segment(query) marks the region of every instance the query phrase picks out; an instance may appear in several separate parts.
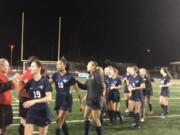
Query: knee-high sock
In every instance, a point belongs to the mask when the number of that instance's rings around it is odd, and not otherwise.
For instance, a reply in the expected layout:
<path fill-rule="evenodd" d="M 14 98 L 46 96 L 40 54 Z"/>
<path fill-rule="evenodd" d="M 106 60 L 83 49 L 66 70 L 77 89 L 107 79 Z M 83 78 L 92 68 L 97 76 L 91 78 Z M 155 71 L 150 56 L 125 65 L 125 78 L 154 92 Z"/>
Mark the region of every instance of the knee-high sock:
<path fill-rule="evenodd" d="M 96 131 L 97 135 L 102 135 L 102 127 L 100 126 L 101 127 L 96 127 Z"/>
<path fill-rule="evenodd" d="M 68 126 L 66 122 L 64 121 L 63 125 L 62 126 L 62 130 L 64 134 L 65 135 L 69 135 Z"/>
<path fill-rule="evenodd" d="M 56 130 L 56 134 L 54 135 L 61 135 L 61 130 L 63 129 L 57 128 Z"/>
<path fill-rule="evenodd" d="M 150 102 L 149 106 L 149 110 L 151 113 L 152 109 L 152 104 Z"/>
<path fill-rule="evenodd" d="M 88 120 L 84 122 L 84 135 L 88 135 L 89 133 L 90 121 Z"/>

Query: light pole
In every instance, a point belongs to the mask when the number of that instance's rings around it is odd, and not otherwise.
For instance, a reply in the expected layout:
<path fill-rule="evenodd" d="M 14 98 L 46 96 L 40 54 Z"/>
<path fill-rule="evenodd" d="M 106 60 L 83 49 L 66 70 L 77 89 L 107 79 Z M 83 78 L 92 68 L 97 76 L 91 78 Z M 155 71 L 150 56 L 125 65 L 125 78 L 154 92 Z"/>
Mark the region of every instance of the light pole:
<path fill-rule="evenodd" d="M 12 67 L 12 61 L 13 53 L 13 49 L 15 46 L 14 45 L 10 45 L 11 56 L 10 57 L 10 64 Z"/>

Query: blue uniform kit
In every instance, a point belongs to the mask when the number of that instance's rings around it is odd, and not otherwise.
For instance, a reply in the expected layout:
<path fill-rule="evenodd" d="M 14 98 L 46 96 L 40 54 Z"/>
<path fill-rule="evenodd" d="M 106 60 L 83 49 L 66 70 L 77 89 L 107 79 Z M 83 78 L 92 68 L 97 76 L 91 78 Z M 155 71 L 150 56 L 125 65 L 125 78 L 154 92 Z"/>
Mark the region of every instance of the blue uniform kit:
<path fill-rule="evenodd" d="M 148 77 L 146 75 L 143 79 L 143 80 L 145 83 L 145 89 L 143 91 L 143 95 L 146 96 L 152 96 L 153 94 L 152 86 L 151 81 L 152 80 Z"/>
<path fill-rule="evenodd" d="M 124 93 L 129 93 L 128 86 L 127 82 L 125 81 Z M 129 81 L 130 84 L 132 77 L 131 75 L 126 75 L 126 77 L 124 77 L 128 80 L 126 81 Z"/>
<path fill-rule="evenodd" d="M 76 81 L 74 77 L 70 73 L 66 73 L 66 74 L 62 76 L 57 72 L 53 74 L 52 78 L 55 83 L 56 89 L 56 97 L 55 110 L 59 110 L 60 109 L 66 111 L 71 111 L 72 109 L 72 104 L 73 104 L 71 91 L 70 88 L 70 87 L 76 83 Z"/>
<path fill-rule="evenodd" d="M 115 102 L 119 102 L 120 100 L 120 93 L 118 89 L 112 89 L 109 91 L 108 100 Z M 122 80 L 118 77 L 114 78 L 110 78 L 109 82 L 110 84 L 110 88 L 116 87 L 122 84 L 121 81 Z"/>
<path fill-rule="evenodd" d="M 164 97 L 169 97 L 169 87 L 163 87 L 162 86 L 160 95 Z M 163 76 L 161 79 L 161 85 L 167 85 L 170 81 L 168 77 L 169 76 Z"/>
<path fill-rule="evenodd" d="M 141 84 L 144 83 L 144 82 L 141 76 L 140 75 L 136 75 L 138 76 L 132 77 L 130 84 L 132 87 L 140 87 Z M 134 101 L 142 101 L 142 90 L 140 89 L 135 89 L 137 90 L 133 90 L 131 95 L 130 99 Z"/>
<path fill-rule="evenodd" d="M 26 120 L 26 124 L 27 123 L 33 124 L 40 127 L 44 127 L 50 124 L 51 120 L 51 113 L 47 103 L 36 103 L 36 104 L 32 106 L 29 108 L 28 109 Z M 33 79 L 28 82 L 25 87 L 25 88 L 29 94 L 31 100 L 35 99 L 39 99 L 44 97 L 46 96 L 46 92 L 51 92 L 52 90 L 51 86 L 47 78 L 43 77 L 40 80 L 36 81 Z"/>

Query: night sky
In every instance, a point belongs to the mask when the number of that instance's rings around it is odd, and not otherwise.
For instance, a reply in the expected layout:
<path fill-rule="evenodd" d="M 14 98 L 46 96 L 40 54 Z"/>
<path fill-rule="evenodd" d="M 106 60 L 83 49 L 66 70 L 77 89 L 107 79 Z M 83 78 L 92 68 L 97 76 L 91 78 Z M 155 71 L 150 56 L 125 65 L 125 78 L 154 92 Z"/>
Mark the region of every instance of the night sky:
<path fill-rule="evenodd" d="M 180 60 L 180 0 L 52 0 L 48 2 L 41 0 L 1 0 L 0 5 L 0 57 L 4 57 L 10 60 L 10 44 L 15 44 L 13 55 L 13 64 L 16 64 L 20 58 L 21 24 L 21 14 L 24 10 L 25 16 L 24 51 L 24 59 L 27 59 L 30 55 L 35 55 L 44 60 L 57 60 L 58 29 L 58 17 L 62 16 L 61 43 L 61 54 L 67 57 L 71 61 L 76 60 L 79 58 L 89 58 L 102 60 L 109 59 L 113 61 L 124 62 L 134 62 L 141 66 L 158 66 L 165 65 L 173 61 Z M 145 50 L 151 49 L 150 54 Z"/>

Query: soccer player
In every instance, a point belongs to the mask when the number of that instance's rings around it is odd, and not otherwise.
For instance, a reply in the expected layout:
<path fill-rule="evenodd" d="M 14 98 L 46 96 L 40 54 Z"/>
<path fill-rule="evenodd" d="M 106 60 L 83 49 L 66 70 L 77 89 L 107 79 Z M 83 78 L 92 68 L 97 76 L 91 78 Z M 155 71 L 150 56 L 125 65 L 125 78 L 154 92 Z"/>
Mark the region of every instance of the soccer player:
<path fill-rule="evenodd" d="M 37 59 L 39 59 L 35 56 L 31 56 L 30 58 L 29 56 L 28 62 L 28 66 L 29 66 L 25 72 L 22 76 L 18 74 L 17 73 L 15 78 L 17 82 L 17 86 L 19 90 L 17 94 L 17 95 L 19 99 L 19 116 L 21 117 L 20 124 L 18 129 L 19 135 L 24 135 L 24 129 L 26 121 L 27 108 L 25 108 L 23 107 L 23 103 L 29 100 L 30 98 L 28 93 L 24 88 L 25 84 L 30 80 L 32 79 L 31 69 L 30 66 L 32 62 L 33 61 Z"/>
<path fill-rule="evenodd" d="M 101 135 L 103 134 L 102 131 L 100 119 L 101 108 L 100 104 L 101 100 L 101 97 L 105 88 L 104 76 L 102 72 L 97 68 L 98 66 L 97 62 L 93 61 L 90 61 L 87 66 L 87 70 L 90 74 L 89 77 L 84 85 L 82 83 L 80 87 L 80 88 L 85 89 L 87 90 L 87 94 L 86 103 L 87 103 L 85 108 L 84 117 L 84 135 L 88 135 L 89 134 L 89 130 L 90 124 L 89 117 L 92 113 L 92 118 L 95 124 L 97 135 Z"/>
<path fill-rule="evenodd" d="M 104 68 L 104 77 L 106 88 L 103 95 L 105 96 L 105 100 L 107 101 L 105 101 L 107 113 L 109 118 L 110 124 L 114 123 L 113 122 L 113 114 L 110 100 L 109 99 L 110 85 L 110 77 L 111 79 L 110 74 L 110 70 L 112 67 L 113 66 L 108 66 Z"/>
<path fill-rule="evenodd" d="M 135 66 L 133 66 L 130 71 L 131 77 L 132 75 L 131 81 L 129 87 L 129 91 L 131 92 L 131 96 L 129 102 L 129 110 L 128 108 L 130 116 L 134 118 L 135 119 L 135 123 L 132 126 L 132 128 L 136 129 L 140 129 L 141 128 L 140 125 L 140 112 L 141 108 L 142 94 L 142 89 L 146 88 L 145 87 L 145 84 L 142 78 L 139 74 L 138 72 L 138 68 Z"/>
<path fill-rule="evenodd" d="M 73 104 L 72 98 L 72 94 L 70 88 L 72 86 L 74 86 L 75 89 L 81 104 L 81 97 L 79 91 L 78 86 L 75 79 L 71 73 L 69 73 L 69 64 L 65 58 L 61 58 L 57 63 L 57 72 L 55 72 L 50 80 L 50 82 L 54 82 L 55 84 L 56 90 L 56 94 L 55 109 L 57 113 L 57 122 L 56 135 L 62 135 L 62 129 L 65 135 L 69 135 L 68 127 L 65 121 L 66 117 L 68 114 L 68 112 L 71 112 L 72 108 L 72 102 Z"/>
<path fill-rule="evenodd" d="M 138 71 L 140 71 L 140 74 L 143 79 L 145 83 L 145 89 L 143 89 L 143 97 L 142 101 L 141 116 L 141 122 L 144 122 L 145 105 L 145 102 L 147 98 L 148 108 L 149 106 L 149 112 L 150 110 L 149 114 L 153 114 L 152 110 L 151 97 L 153 93 L 152 84 L 151 85 L 151 80 L 150 76 L 148 72 L 145 68 L 142 68 Z"/>
<path fill-rule="evenodd" d="M 13 85 L 11 81 L 8 81 L 7 74 L 9 70 L 9 63 L 6 59 L 2 58 L 0 58 L 0 135 L 4 135 L 6 134 L 8 125 L 10 125 L 12 122 L 12 116 L 13 116 L 12 112 L 12 108 L 11 103 L 12 103 L 12 99 L 10 91 L 13 87 Z"/>
<path fill-rule="evenodd" d="M 31 66 L 31 72 L 33 77 L 32 80 L 28 81 L 24 88 L 25 88 L 28 93 L 29 93 L 30 99 L 30 100 L 24 102 L 23 104 L 24 108 L 28 108 L 26 118 L 25 131 L 25 135 L 33 135 L 34 127 L 34 126 L 38 126 L 39 128 L 39 135 L 46 135 L 47 133 L 48 127 L 51 121 L 51 114 L 48 104 L 51 100 L 51 93 L 52 89 L 48 79 L 47 78 L 42 76 L 43 72 L 43 67 L 40 61 L 36 59 L 37 60 L 32 61 Z"/>
<path fill-rule="evenodd" d="M 128 110 L 128 106 L 130 93 L 128 89 L 128 85 L 131 79 L 130 70 L 131 67 L 127 67 L 126 72 L 127 72 L 125 78 L 123 79 L 124 87 L 124 93 L 125 105 L 126 107 L 125 112 L 128 113 L 129 111 Z"/>
<path fill-rule="evenodd" d="M 168 104 L 169 92 L 170 80 L 171 76 L 167 68 L 166 67 L 162 67 L 160 70 L 161 76 L 162 74 L 160 89 L 161 87 L 160 100 L 160 104 L 162 108 L 162 111 L 161 118 L 165 118 L 165 117 L 168 113 Z"/>
<path fill-rule="evenodd" d="M 118 116 L 120 120 L 121 125 L 122 123 L 123 122 L 121 113 L 119 109 L 120 109 L 120 91 L 119 93 L 121 86 L 121 80 L 119 76 L 118 71 L 116 68 L 111 68 L 110 71 L 110 77 L 111 75 L 110 82 L 110 91 L 112 95 L 111 104 L 113 112 L 113 117 L 115 121 L 117 116 Z"/>

